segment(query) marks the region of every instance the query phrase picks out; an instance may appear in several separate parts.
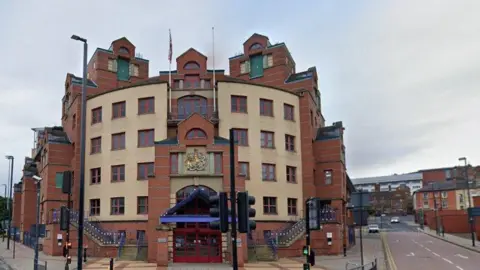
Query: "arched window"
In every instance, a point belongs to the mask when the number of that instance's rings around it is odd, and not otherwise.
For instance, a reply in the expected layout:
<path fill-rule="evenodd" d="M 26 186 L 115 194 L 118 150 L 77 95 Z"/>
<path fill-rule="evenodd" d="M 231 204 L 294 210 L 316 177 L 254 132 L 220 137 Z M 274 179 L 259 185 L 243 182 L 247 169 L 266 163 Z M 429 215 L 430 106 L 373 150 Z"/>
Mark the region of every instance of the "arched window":
<path fill-rule="evenodd" d="M 197 185 L 199 186 L 188 186 L 181 189 L 176 192 L 176 198 L 177 202 L 179 202 L 188 197 L 191 193 L 197 189 L 201 189 L 211 196 L 215 195 L 218 193 L 217 192 L 209 187 L 201 185 Z"/>
<path fill-rule="evenodd" d="M 129 50 L 125 47 L 121 47 L 119 50 L 119 53 L 122 53 L 129 54 Z"/>
<path fill-rule="evenodd" d="M 191 129 L 187 134 L 187 139 L 206 139 L 206 134 L 203 130 L 196 128 L 195 129 Z"/>
<path fill-rule="evenodd" d="M 254 43 L 250 48 L 250 50 L 262 49 L 263 47 L 262 45 L 258 43 Z"/>
<path fill-rule="evenodd" d="M 187 70 L 192 70 L 199 69 L 200 67 L 198 63 L 196 62 L 191 61 L 193 62 L 188 62 L 184 65 L 184 69 Z"/>
<path fill-rule="evenodd" d="M 207 116 L 207 99 L 203 97 L 199 96 L 186 96 L 179 99 L 178 98 L 177 105 L 177 109 L 178 119 L 181 120 L 185 119 L 194 113 L 197 113 L 205 117 Z"/>

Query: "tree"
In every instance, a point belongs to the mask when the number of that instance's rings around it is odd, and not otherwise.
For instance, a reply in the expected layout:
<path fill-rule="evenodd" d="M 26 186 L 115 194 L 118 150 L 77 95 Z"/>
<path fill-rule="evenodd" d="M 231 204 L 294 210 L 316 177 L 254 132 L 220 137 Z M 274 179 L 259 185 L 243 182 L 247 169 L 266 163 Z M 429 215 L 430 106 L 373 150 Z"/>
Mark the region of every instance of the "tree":
<path fill-rule="evenodd" d="M 7 201 L 10 201 L 10 206 L 12 206 L 11 200 L 8 200 L 10 199 L 4 197 L 0 197 L 0 221 L 7 220 L 9 216 L 9 214 L 7 210 Z"/>

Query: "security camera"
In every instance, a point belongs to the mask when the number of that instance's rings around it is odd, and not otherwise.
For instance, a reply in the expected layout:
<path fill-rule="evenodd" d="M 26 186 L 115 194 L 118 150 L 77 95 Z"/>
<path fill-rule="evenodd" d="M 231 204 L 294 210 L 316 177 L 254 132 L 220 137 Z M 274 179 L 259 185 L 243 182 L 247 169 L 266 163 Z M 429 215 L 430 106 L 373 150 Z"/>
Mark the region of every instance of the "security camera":
<path fill-rule="evenodd" d="M 42 178 L 36 175 L 34 175 L 33 178 L 37 181 L 41 181 L 42 179 Z"/>

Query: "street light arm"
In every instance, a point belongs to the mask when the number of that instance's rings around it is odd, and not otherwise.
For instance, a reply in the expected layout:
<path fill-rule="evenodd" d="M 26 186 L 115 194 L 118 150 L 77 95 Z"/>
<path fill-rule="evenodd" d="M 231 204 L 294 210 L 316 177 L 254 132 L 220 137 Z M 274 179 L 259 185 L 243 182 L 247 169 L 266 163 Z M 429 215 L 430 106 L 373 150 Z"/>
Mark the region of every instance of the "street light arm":
<path fill-rule="evenodd" d="M 79 41 L 86 43 L 87 43 L 87 39 L 81 37 L 77 35 L 73 35 L 72 34 L 71 39 Z"/>

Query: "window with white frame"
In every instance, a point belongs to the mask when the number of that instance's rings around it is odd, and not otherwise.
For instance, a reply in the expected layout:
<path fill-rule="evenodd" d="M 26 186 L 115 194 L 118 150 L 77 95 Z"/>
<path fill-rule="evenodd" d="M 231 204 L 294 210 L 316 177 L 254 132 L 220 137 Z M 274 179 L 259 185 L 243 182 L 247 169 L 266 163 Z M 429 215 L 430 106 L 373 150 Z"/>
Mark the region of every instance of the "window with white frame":
<path fill-rule="evenodd" d="M 250 63 L 247 59 L 247 61 L 241 62 L 240 67 L 240 73 L 242 74 L 251 72 L 250 71 Z"/>
<path fill-rule="evenodd" d="M 273 58 L 272 54 L 267 54 L 269 55 L 264 55 L 263 60 L 263 66 L 264 68 L 268 68 L 273 66 Z"/>
<path fill-rule="evenodd" d="M 138 78 L 139 74 L 139 66 L 135 64 L 130 64 L 129 71 L 130 76 L 137 76 Z"/>
<path fill-rule="evenodd" d="M 446 191 L 442 191 L 441 196 L 443 198 L 447 198 L 448 197 L 448 193 Z"/>
<path fill-rule="evenodd" d="M 108 70 L 113 72 L 117 72 L 117 63 L 115 59 L 109 59 L 108 62 Z"/>

